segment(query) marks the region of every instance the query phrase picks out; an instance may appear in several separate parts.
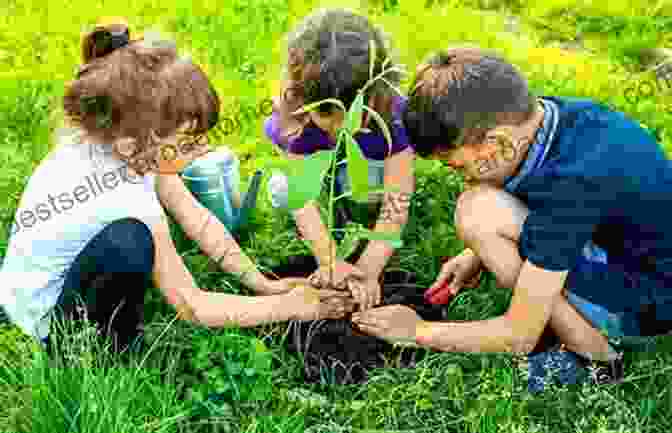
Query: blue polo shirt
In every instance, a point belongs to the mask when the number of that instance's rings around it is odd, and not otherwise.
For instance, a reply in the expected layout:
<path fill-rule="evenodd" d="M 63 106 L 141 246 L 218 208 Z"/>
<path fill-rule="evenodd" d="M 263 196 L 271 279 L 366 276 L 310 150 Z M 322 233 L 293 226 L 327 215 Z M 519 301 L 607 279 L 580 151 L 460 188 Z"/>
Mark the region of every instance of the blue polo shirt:
<path fill-rule="evenodd" d="M 546 114 L 544 124 L 519 174 L 507 180 L 506 189 L 527 204 L 530 212 L 523 225 L 519 245 L 520 254 L 538 267 L 555 271 L 576 271 L 587 244 L 594 244 L 606 251 L 608 258 L 601 271 L 585 276 L 577 294 L 616 311 L 634 309 L 644 303 L 672 302 L 672 164 L 654 137 L 637 123 L 618 112 L 586 99 L 543 97 Z"/>

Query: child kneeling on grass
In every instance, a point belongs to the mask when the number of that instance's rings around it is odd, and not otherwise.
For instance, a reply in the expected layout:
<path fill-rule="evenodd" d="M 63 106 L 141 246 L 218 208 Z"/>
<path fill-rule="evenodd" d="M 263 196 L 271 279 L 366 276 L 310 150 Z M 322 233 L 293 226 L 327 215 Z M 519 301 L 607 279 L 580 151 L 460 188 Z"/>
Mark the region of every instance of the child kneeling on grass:
<path fill-rule="evenodd" d="M 206 133 L 216 125 L 221 107 L 218 96 L 200 67 L 177 55 L 174 44 L 146 39 L 130 41 L 127 26 L 120 24 L 99 28 L 83 37 L 84 64 L 66 89 L 63 106 L 70 128 L 60 135 L 60 145 L 36 168 L 23 194 L 0 275 L 0 304 L 11 321 L 49 347 L 54 343 L 53 318 L 89 319 L 112 336 L 116 350 L 124 350 L 140 335 L 145 293 L 152 281 L 183 318 L 211 327 L 250 326 L 277 321 L 342 317 L 352 306 L 345 292 L 319 291 L 296 280 L 270 280 L 261 274 L 217 218 L 190 194 L 177 173 L 192 160 L 208 151 Z M 240 276 L 242 283 L 262 296 L 256 297 L 207 292 L 199 288 L 174 247 L 163 207 L 167 209 L 186 232 L 223 270 Z"/>
<path fill-rule="evenodd" d="M 356 133 L 354 137 L 369 165 L 369 187 L 387 187 L 395 190 L 382 195 L 370 194 L 370 209 L 364 209 L 347 200 L 342 224 L 347 219 L 360 221 L 378 210 L 374 232 L 400 232 L 408 220 L 408 199 L 414 188 L 413 163 L 414 155 L 401 120 L 406 100 L 392 88 L 399 84 L 400 74 L 390 58 L 391 49 L 381 30 L 373 26 L 367 18 L 343 9 L 321 9 L 305 17 L 288 38 L 288 65 L 282 95 L 274 100 L 273 114 L 265 123 L 266 133 L 284 156 L 294 159 L 309 157 L 316 152 L 335 148 L 337 130 L 343 125 L 344 113 L 335 104 L 325 103 L 313 112 L 297 115 L 292 113 L 305 105 L 329 98 L 339 99 L 348 110 L 358 94 L 371 78 L 380 75 L 386 81 L 377 81 L 366 89 L 364 103 L 380 114 L 389 129 L 392 143 L 390 147 L 378 125 L 367 111 L 363 112 L 362 127 L 369 130 Z M 342 260 L 336 260 L 331 274 L 329 268 L 336 246 L 320 217 L 318 206 L 312 202 L 293 213 L 300 235 L 309 242 L 320 267 L 311 280 L 318 287 L 348 288 L 363 310 L 379 304 L 381 300 L 380 278 L 385 265 L 395 250 L 385 241 L 370 241 L 354 265 Z M 287 178 L 281 177 L 270 183 L 269 188 L 275 207 L 287 208 Z M 336 196 L 349 192 L 347 166 L 341 163 L 336 176 Z M 370 69 L 371 58 L 374 54 L 370 44 L 375 44 L 375 56 L 372 75 Z"/>
<path fill-rule="evenodd" d="M 525 80 L 513 66 L 497 56 L 478 48 L 454 48 L 435 56 L 418 68 L 404 121 L 419 156 L 442 159 L 453 168 L 460 170 L 474 187 L 464 192 L 457 202 L 455 217 L 458 235 L 468 248 L 463 253 L 444 264 L 440 275 L 426 294 L 429 299 L 443 304 L 483 267 L 495 274 L 499 286 L 514 289 L 511 304 L 506 314 L 489 320 L 455 323 L 423 323 L 412 310 L 397 305 L 355 314 L 352 319 L 364 332 L 390 339 L 409 339 L 437 350 L 469 352 L 519 352 L 530 355 L 529 390 L 543 390 L 544 366 L 561 368 L 560 383 L 575 383 L 584 367 L 610 367 L 596 382 L 612 382 L 622 378 L 622 344 L 630 337 L 657 335 L 672 329 L 672 231 L 668 226 L 672 216 L 672 166 L 655 138 L 634 121 L 589 100 L 532 95 Z M 530 354 L 548 324 L 563 345 L 559 350 Z"/>

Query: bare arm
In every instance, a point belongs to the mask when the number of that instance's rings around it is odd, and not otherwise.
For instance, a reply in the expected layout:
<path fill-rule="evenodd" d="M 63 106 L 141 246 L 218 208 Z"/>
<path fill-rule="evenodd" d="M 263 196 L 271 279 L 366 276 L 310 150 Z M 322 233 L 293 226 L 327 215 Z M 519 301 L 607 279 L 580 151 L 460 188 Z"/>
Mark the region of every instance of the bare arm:
<path fill-rule="evenodd" d="M 310 243 L 311 249 L 320 266 L 324 266 L 330 263 L 331 258 L 335 257 L 336 249 L 336 243 L 328 231 L 326 226 L 322 220 L 318 205 L 315 201 L 309 201 L 304 207 L 293 212 L 293 217 L 302 236 Z M 285 152 L 285 156 L 290 159 L 304 159 L 303 155 Z"/>
<path fill-rule="evenodd" d="M 239 277 L 243 284 L 260 294 L 279 293 L 279 286 L 265 277 L 245 254 L 221 222 L 206 208 L 198 202 L 188 190 L 178 175 L 157 175 L 157 193 L 162 204 L 174 217 L 184 230 L 189 238 L 197 242 L 204 253 L 219 264 L 222 269 Z"/>
<path fill-rule="evenodd" d="M 373 232 L 386 233 L 401 232 L 407 222 L 410 204 L 410 198 L 415 188 L 413 168 L 414 153 L 408 149 L 386 159 L 385 163 L 384 186 L 398 189 L 400 191 L 385 192 L 382 207 Z M 395 251 L 387 242 L 373 240 L 368 243 L 357 264 L 368 276 L 376 280 Z"/>
<path fill-rule="evenodd" d="M 534 347 L 550 319 L 553 307 L 561 293 L 568 271 L 559 272 L 547 271 L 526 261 L 523 265 L 520 275 L 515 286 L 511 305 L 504 315 L 488 320 L 468 322 L 426 322 L 417 329 L 417 344 L 430 346 L 440 350 L 462 352 L 508 352 L 529 353 Z"/>
<path fill-rule="evenodd" d="M 169 303 L 176 307 L 179 318 L 211 327 L 224 327 L 231 326 L 252 327 L 260 324 L 293 319 L 297 313 L 306 307 L 292 294 L 283 294 L 259 297 L 253 296 L 243 296 L 204 291 L 197 287 L 192 276 L 177 252 L 171 238 L 168 224 L 165 217 L 151 229 L 155 245 L 155 265 L 153 275 L 154 282 L 164 295 Z"/>

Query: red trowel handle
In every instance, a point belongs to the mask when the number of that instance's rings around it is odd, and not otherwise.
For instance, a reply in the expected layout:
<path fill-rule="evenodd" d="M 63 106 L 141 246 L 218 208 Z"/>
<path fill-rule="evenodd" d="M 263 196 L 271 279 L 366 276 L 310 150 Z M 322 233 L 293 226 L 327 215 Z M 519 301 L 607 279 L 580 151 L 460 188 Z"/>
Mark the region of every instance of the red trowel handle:
<path fill-rule="evenodd" d="M 426 291 L 424 295 L 425 301 L 430 304 L 437 305 L 444 305 L 449 303 L 450 299 L 454 296 L 449 287 L 452 282 L 452 277 L 447 280 L 437 289 Z M 482 275 L 482 268 L 476 275 L 469 280 L 465 282 L 463 286 L 466 288 L 474 288 L 479 286 Z"/>

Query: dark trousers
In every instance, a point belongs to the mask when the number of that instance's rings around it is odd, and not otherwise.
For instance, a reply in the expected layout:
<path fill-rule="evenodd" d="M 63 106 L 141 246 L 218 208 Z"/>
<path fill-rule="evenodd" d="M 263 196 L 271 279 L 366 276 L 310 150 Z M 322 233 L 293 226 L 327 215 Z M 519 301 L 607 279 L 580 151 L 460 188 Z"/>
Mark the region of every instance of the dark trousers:
<path fill-rule="evenodd" d="M 138 219 L 126 218 L 110 223 L 87 244 L 77 257 L 66 275 L 62 292 L 58 299 L 50 334 L 46 342 L 48 351 L 52 352 L 53 346 L 62 334 L 62 326 L 55 326 L 56 322 L 69 320 L 80 321 L 87 319 L 95 324 L 99 330 L 101 336 L 112 338 L 114 351 L 122 351 L 139 336 L 143 318 L 145 293 L 151 281 L 155 250 L 152 236 L 148 227 Z"/>

